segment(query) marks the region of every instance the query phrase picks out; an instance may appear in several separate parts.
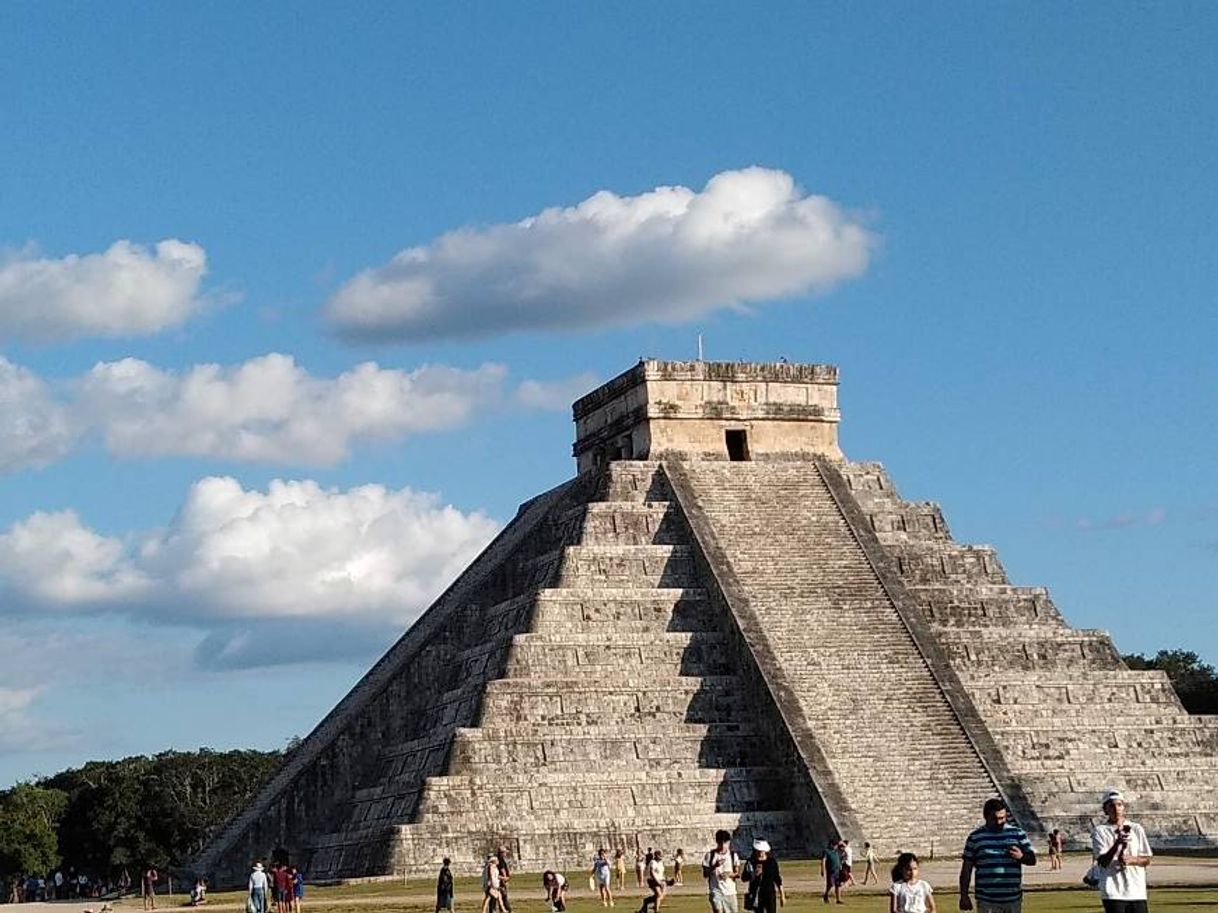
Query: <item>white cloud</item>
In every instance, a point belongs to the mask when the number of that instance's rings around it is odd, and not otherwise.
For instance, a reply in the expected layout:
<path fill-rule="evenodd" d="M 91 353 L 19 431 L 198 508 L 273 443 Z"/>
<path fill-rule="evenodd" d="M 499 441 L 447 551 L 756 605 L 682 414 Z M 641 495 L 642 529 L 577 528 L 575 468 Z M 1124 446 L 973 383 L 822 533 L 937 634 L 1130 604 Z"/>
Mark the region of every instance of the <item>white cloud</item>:
<path fill-rule="evenodd" d="M 27 467 L 47 465 L 65 456 L 76 444 L 78 432 L 70 415 L 43 380 L 32 372 L 0 357 L 0 473 Z"/>
<path fill-rule="evenodd" d="M 787 173 L 755 167 L 716 174 L 699 193 L 684 187 L 664 187 L 629 198 L 602 191 L 573 207 L 548 209 L 521 222 L 450 231 L 426 245 L 402 250 L 386 265 L 364 271 L 345 283 L 327 303 L 327 317 L 340 332 L 353 338 L 410 340 L 480 337 L 517 330 L 563 330 L 689 319 L 715 309 L 800 294 L 822 292 L 865 271 L 874 240 L 867 230 L 826 197 L 804 194 Z"/>
<path fill-rule="evenodd" d="M 121 541 L 99 535 L 83 526 L 73 511 L 38 512 L 14 524 L 0 536 L 0 576 L 12 591 L 51 609 L 70 609 L 81 606 L 112 607 L 147 592 L 150 582 L 131 562 Z"/>
<path fill-rule="evenodd" d="M 465 513 L 444 504 L 433 494 L 368 485 L 347 490 L 325 489 L 311 481 L 275 481 L 265 492 L 245 489 L 233 478 L 207 477 L 194 484 L 167 528 L 125 540 L 102 536 L 82 525 L 74 513 L 35 514 L 0 535 L 0 572 L 7 611 L 19 614 L 125 612 L 138 619 L 212 630 L 203 652 L 216 654 L 221 664 L 270 663 L 319 654 L 328 637 L 329 655 L 350 655 L 352 637 L 361 650 L 384 639 L 386 629 L 404 630 L 488 542 L 500 527 L 480 512 Z M 275 630 L 286 632 L 281 638 L 264 636 Z"/>
<path fill-rule="evenodd" d="M 507 371 L 501 365 L 488 364 L 469 371 L 431 364 L 410 372 L 382 368 L 370 361 L 332 378 L 313 378 L 288 355 L 270 354 L 230 367 L 200 364 L 181 374 L 164 371 L 137 359 L 99 364 L 80 383 L 79 402 L 83 416 L 102 427 L 109 451 L 121 456 L 193 455 L 303 465 L 331 465 L 347 457 L 353 440 L 398 439 L 408 434 L 460 427 L 478 410 L 497 405 Z"/>
<path fill-rule="evenodd" d="M 396 441 L 410 435 L 460 428 L 477 416 L 514 409 L 567 409 L 574 398 L 596 385 L 595 377 L 587 374 L 565 380 L 509 382 L 505 366 L 489 363 L 470 370 L 430 364 L 411 371 L 383 368 L 369 361 L 331 378 L 313 376 L 287 355 L 273 353 L 230 366 L 203 364 L 175 373 L 134 358 L 100 363 L 83 376 L 51 385 L 35 374 L 0 357 L 0 473 L 51 463 L 71 453 L 90 433 L 99 433 L 111 454 L 128 458 L 191 456 L 326 467 L 347 458 L 353 446 L 362 441 Z"/>
<path fill-rule="evenodd" d="M 202 306 L 198 287 L 206 271 L 206 251 L 198 245 L 167 238 L 150 249 L 126 240 L 117 241 L 102 253 L 66 256 L 58 259 L 39 257 L 29 249 L 11 253 L 0 260 L 0 337 L 45 342 L 87 336 L 147 335 L 184 322 Z"/>

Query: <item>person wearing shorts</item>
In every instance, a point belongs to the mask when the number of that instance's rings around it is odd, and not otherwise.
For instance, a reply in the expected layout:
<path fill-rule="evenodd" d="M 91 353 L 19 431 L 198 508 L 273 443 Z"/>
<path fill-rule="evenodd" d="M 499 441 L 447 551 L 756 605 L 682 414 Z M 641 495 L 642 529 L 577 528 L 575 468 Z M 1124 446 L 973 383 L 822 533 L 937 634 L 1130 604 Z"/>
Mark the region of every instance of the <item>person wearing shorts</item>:
<path fill-rule="evenodd" d="M 708 896 L 711 913 L 737 913 L 737 903 L 736 882 L 740 875 L 740 858 L 731 850 L 731 833 L 725 830 L 720 830 L 715 833 L 716 846 L 705 854 L 702 861 L 702 872 L 708 883 Z"/>

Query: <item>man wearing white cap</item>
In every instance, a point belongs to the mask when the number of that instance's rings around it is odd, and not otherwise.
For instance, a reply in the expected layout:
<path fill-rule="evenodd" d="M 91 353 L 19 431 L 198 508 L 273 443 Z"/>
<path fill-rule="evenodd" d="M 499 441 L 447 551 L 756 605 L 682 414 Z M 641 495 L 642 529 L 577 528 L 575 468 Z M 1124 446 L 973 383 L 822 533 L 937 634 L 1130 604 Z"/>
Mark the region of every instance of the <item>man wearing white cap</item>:
<path fill-rule="evenodd" d="M 1103 794 L 1101 801 L 1107 821 L 1095 827 L 1091 836 L 1093 853 L 1097 867 L 1101 870 L 1099 886 L 1105 913 L 1147 913 L 1146 867 L 1150 864 L 1153 854 L 1142 825 L 1127 821 L 1125 817 L 1126 803 L 1120 790 L 1110 789 Z"/>

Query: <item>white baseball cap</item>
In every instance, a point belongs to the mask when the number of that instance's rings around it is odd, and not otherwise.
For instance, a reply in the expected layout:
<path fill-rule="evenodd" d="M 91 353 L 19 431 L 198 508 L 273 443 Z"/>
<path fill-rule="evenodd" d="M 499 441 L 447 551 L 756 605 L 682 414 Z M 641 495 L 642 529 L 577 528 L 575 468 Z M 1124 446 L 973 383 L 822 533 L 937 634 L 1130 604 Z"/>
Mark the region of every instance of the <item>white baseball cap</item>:
<path fill-rule="evenodd" d="M 1110 801 L 1120 801 L 1124 802 L 1125 798 L 1121 792 L 1113 787 L 1104 792 L 1101 801 L 1101 806 L 1107 805 Z"/>

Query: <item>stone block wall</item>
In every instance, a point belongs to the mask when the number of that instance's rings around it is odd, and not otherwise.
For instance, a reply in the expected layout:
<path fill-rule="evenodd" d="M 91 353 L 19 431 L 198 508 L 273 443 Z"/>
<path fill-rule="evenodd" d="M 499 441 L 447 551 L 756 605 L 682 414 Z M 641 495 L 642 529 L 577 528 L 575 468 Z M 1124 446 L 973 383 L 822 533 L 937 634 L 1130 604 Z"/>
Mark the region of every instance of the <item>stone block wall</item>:
<path fill-rule="evenodd" d="M 1043 588 L 1011 585 L 992 548 L 955 544 L 939 509 L 931 503 L 903 501 L 880 463 L 846 463 L 840 470 L 863 517 L 891 557 L 925 620 L 951 658 L 975 704 L 1045 828 L 1062 828 L 1074 845 L 1084 845 L 1092 824 L 1102 818 L 1098 797 L 1107 786 L 1122 788 L 1130 795 L 1130 816 L 1142 823 L 1158 846 L 1197 846 L 1218 844 L 1218 799 L 1198 785 L 1218 772 L 1218 745 L 1214 719 L 1187 715 L 1163 673 L 1128 670 L 1106 632 L 1070 628 Z"/>

